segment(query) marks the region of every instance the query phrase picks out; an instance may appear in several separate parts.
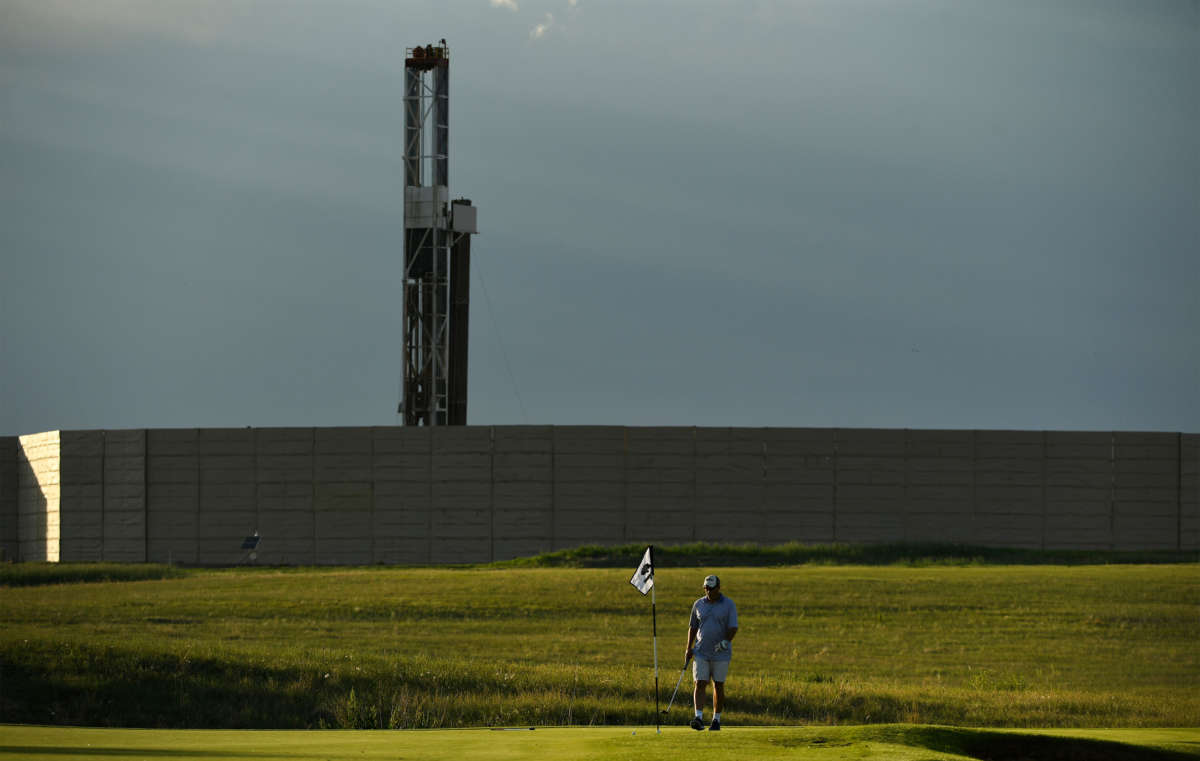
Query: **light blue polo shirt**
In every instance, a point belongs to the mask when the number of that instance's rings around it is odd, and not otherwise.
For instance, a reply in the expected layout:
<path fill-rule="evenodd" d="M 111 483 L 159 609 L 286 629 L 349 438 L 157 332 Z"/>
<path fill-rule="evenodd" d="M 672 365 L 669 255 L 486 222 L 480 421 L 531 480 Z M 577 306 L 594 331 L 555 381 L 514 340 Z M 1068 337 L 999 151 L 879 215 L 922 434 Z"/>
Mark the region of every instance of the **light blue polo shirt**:
<path fill-rule="evenodd" d="M 693 604 L 689 622 L 689 628 L 697 628 L 698 636 L 694 646 L 694 657 L 723 662 L 731 659 L 731 651 L 718 651 L 717 646 L 725 637 L 727 629 L 738 627 L 738 621 L 735 603 L 723 594 L 717 602 L 709 602 L 706 596 L 701 597 Z"/>

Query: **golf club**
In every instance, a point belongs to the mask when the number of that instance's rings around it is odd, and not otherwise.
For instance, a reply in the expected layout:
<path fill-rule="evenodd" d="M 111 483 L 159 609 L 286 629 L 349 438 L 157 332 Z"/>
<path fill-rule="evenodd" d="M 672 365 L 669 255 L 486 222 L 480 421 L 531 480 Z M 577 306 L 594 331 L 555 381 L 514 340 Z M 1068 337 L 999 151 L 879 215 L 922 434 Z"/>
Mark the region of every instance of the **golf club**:
<path fill-rule="evenodd" d="M 676 696 L 684 674 L 690 661 L 690 657 L 689 656 L 681 670 L 678 680 L 667 707 L 661 711 L 663 715 L 667 715 L 673 703 Z"/>

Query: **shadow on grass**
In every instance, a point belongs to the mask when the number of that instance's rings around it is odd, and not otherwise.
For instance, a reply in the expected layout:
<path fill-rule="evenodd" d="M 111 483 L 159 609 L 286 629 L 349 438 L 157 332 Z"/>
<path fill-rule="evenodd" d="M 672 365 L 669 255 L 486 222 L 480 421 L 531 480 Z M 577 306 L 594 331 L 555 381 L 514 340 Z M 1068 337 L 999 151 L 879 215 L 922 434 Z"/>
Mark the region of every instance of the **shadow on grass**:
<path fill-rule="evenodd" d="M 906 697 L 902 699 L 884 692 L 854 689 L 834 689 L 827 691 L 808 690 L 791 695 L 739 695 L 736 700 L 738 711 L 757 717 L 770 716 L 783 726 L 791 724 L 874 725 L 910 722 L 914 716 L 947 723 L 968 723 L 968 716 L 962 707 L 946 700 Z"/>
<path fill-rule="evenodd" d="M 31 642 L 0 647 L 0 722 L 58 725 L 195 729 L 392 729 L 441 728 L 519 724 L 563 725 L 573 720 L 598 724 L 619 724 L 655 721 L 639 689 L 618 684 L 567 702 L 570 682 L 511 682 L 493 669 L 454 668 L 443 663 L 400 663 L 386 672 L 354 674 L 308 667 L 279 667 L 268 664 L 79 644 Z"/>
<path fill-rule="evenodd" d="M 306 728 L 320 721 L 319 708 L 313 693 L 298 686 L 319 687 L 312 676 L 251 665 L 164 655 L 141 655 L 108 648 L 27 645 L 0 653 L 0 722 L 13 723 L 115 727 L 243 729 L 258 728 Z"/>
<path fill-rule="evenodd" d="M 0 587 L 36 586 L 53 584 L 115 582 L 154 580 L 185 577 L 189 572 L 177 567 L 160 564 L 144 563 L 12 563 L 0 565 Z"/>
<path fill-rule="evenodd" d="M 1095 739 L 1001 732 L 963 728 L 927 726 L 883 726 L 862 728 L 861 739 L 923 747 L 931 750 L 967 756 L 987 761 L 1195 761 L 1195 755 L 1165 749 L 1151 748 Z"/>

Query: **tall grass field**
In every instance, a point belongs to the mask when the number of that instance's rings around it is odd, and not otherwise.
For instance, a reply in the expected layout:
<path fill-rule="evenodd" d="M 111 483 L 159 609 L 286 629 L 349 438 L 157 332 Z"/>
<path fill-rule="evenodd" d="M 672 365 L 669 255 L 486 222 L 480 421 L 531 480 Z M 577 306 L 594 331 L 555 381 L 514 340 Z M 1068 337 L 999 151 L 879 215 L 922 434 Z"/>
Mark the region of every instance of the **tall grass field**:
<path fill-rule="evenodd" d="M 176 728 L 420 728 L 655 724 L 651 603 L 628 583 L 634 564 L 626 568 L 535 567 L 192 570 L 158 579 L 12 584 L 0 590 L 0 723 Z M 753 725 L 934 724 L 982 727 L 1195 727 L 1200 725 L 1200 569 L 1195 562 L 1133 565 L 662 567 L 657 570 L 657 616 L 660 687 L 664 707 L 682 667 L 688 614 L 706 573 L 718 572 L 741 614 L 724 718 L 727 728 Z M 667 723 L 681 726 L 690 716 L 687 676 Z"/>

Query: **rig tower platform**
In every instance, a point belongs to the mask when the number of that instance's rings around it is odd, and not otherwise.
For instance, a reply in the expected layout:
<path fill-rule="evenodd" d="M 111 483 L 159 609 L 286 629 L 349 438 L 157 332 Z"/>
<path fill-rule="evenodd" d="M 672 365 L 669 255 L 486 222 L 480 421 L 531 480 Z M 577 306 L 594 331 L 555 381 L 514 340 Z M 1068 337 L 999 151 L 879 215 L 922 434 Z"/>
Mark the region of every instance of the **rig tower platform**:
<path fill-rule="evenodd" d="M 449 144 L 449 49 L 443 39 L 438 44 L 406 48 L 405 73 L 405 159 L 403 323 L 404 338 L 401 400 L 399 406 L 405 425 L 465 425 L 467 421 L 467 382 L 469 303 L 470 236 L 477 232 L 475 207 L 466 199 L 450 200 L 448 184 Z"/>

